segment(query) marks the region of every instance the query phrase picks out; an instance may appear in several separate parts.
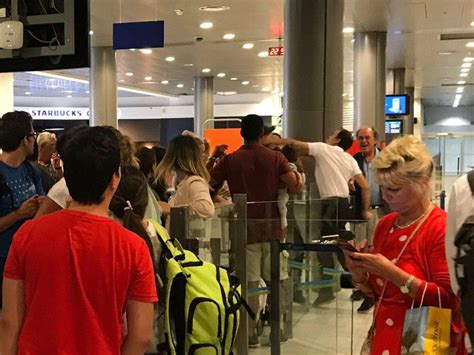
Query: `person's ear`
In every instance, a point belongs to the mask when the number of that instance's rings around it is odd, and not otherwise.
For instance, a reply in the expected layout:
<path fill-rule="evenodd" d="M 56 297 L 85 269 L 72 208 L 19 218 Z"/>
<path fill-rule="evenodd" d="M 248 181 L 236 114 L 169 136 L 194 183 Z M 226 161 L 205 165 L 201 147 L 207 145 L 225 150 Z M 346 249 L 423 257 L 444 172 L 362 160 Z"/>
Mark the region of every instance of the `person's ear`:
<path fill-rule="evenodd" d="M 117 189 L 120 183 L 121 178 L 121 174 L 120 169 L 118 171 L 113 174 L 111 180 L 109 184 L 110 188 L 115 192 Z"/>

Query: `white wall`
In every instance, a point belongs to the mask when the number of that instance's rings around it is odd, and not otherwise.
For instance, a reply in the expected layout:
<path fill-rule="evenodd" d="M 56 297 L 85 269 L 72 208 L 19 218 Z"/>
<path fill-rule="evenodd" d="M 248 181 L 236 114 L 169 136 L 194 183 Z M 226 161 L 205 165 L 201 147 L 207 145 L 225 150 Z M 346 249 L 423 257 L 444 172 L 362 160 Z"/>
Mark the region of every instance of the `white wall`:
<path fill-rule="evenodd" d="M 443 106 L 424 106 L 424 120 L 425 122 L 424 133 L 448 133 L 453 132 L 474 133 L 474 106 L 461 106 L 456 108 Z"/>

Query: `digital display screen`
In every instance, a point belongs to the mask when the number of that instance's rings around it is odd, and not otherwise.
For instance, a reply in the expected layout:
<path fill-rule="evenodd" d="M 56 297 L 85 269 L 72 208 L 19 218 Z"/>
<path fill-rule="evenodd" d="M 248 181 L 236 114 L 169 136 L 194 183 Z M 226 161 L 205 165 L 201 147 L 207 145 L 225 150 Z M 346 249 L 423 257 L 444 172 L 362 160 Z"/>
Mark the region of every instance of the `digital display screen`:
<path fill-rule="evenodd" d="M 395 116 L 401 116 L 410 114 L 409 103 L 409 95 L 387 95 L 385 98 L 385 114 L 388 116 L 394 115 Z"/>
<path fill-rule="evenodd" d="M 403 121 L 401 120 L 386 120 L 385 123 L 385 133 L 388 134 L 402 134 L 403 132 Z"/>
<path fill-rule="evenodd" d="M 270 47 L 268 50 L 268 55 L 271 56 L 280 56 L 284 55 L 284 47 Z"/>
<path fill-rule="evenodd" d="M 161 48 L 164 46 L 164 21 L 152 21 L 150 22 L 118 23 L 113 23 L 113 50 L 130 49 Z"/>

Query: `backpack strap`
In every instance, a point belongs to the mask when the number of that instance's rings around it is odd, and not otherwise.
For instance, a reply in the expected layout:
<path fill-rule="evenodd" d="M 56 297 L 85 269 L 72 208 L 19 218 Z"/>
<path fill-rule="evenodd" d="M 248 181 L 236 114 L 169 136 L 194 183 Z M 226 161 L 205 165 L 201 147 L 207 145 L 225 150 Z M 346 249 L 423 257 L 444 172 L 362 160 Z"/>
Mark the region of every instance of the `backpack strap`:
<path fill-rule="evenodd" d="M 173 241 L 172 238 L 170 238 L 168 233 L 166 229 L 160 224 L 156 221 L 152 219 L 147 219 L 149 223 L 151 223 L 155 229 L 158 235 L 159 240 L 160 240 L 163 247 L 168 254 L 169 255 L 174 258 L 180 258 L 180 255 L 184 254 L 184 251 L 178 250 Z"/>
<path fill-rule="evenodd" d="M 474 170 L 472 170 L 468 172 L 467 177 L 468 182 L 471 190 L 472 195 L 474 196 Z"/>

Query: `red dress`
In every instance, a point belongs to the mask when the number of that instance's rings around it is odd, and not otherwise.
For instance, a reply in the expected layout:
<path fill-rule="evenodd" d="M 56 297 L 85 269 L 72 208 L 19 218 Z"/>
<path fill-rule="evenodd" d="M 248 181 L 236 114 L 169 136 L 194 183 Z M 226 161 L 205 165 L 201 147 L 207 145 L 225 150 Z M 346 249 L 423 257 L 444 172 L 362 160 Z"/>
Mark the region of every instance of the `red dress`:
<path fill-rule="evenodd" d="M 466 354 L 459 318 L 460 310 L 460 304 L 458 299 L 451 289 L 448 268 L 445 253 L 445 245 L 446 213 L 436 206 L 419 229 L 397 264 L 401 269 L 423 281 L 415 298 L 415 308 L 419 305 L 426 281 L 428 285 L 423 306 L 438 306 L 438 286 L 441 294 L 442 307 L 452 309 L 453 321 L 452 320 L 451 346 L 459 348 L 455 354 Z M 400 354 L 403 327 L 406 310 L 411 308 L 413 300 L 410 296 L 401 293 L 399 286 L 389 281 L 375 321 L 375 331 L 372 341 L 371 355 L 391 355 Z M 391 213 L 380 220 L 375 232 L 373 253 L 379 253 L 391 260 L 397 258 L 401 250 L 415 228 L 417 224 L 404 228 L 394 228 L 394 223 L 399 213 Z M 376 298 L 380 297 L 385 280 L 377 275 L 370 275 L 370 281 L 375 293 Z"/>

